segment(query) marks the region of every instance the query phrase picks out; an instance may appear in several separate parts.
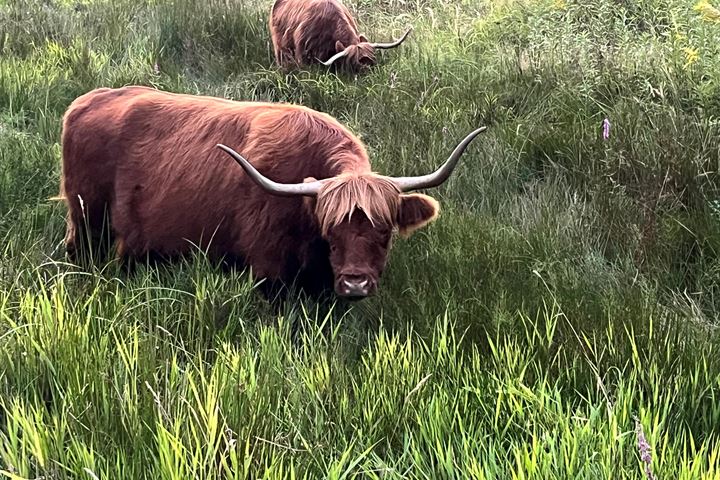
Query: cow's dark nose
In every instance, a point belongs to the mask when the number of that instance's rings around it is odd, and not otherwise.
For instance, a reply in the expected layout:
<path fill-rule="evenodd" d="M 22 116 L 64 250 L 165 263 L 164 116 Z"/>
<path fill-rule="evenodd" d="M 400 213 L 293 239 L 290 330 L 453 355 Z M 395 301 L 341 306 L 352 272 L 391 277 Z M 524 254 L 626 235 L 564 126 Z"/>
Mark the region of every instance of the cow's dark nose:
<path fill-rule="evenodd" d="M 363 298 L 368 296 L 370 292 L 372 281 L 366 276 L 362 275 L 346 275 L 341 277 L 337 287 L 338 292 L 337 293 L 344 297 Z"/>

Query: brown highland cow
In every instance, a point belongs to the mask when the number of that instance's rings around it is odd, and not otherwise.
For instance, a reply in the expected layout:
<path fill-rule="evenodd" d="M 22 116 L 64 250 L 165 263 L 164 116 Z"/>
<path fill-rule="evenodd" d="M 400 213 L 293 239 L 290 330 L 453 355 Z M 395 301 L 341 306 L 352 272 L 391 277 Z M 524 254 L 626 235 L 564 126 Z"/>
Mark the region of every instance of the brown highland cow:
<path fill-rule="evenodd" d="M 352 72 L 359 72 L 376 64 L 375 50 L 394 48 L 401 44 L 410 32 L 409 28 L 402 37 L 392 43 L 370 43 L 364 35 L 360 34 L 355 20 L 340 0 L 276 0 L 271 10 L 270 27 L 276 62 L 285 69 L 319 63 L 329 66 L 339 61 L 339 65 Z"/>
<path fill-rule="evenodd" d="M 394 229 L 406 236 L 433 220 L 438 214 L 438 203 L 429 196 L 405 192 L 438 186 L 448 178 L 468 144 L 485 128 L 469 133 L 439 170 L 426 176 L 392 178 L 373 173 L 363 144 L 347 129 L 330 116 L 296 105 L 231 101 L 217 98 L 167 93 L 144 87 L 131 86 L 117 89 L 101 88 L 79 97 L 69 107 L 64 117 L 62 140 L 63 155 L 61 196 L 68 206 L 66 246 L 71 259 L 87 238 L 97 241 L 107 213 L 118 256 L 131 259 L 149 254 L 174 257 L 200 247 L 216 258 L 229 258 L 251 268 L 255 276 L 284 286 L 295 281 L 308 293 L 317 294 L 332 289 L 340 296 L 358 298 L 374 293 L 384 268 Z M 232 145 L 240 154 L 223 144 Z"/>

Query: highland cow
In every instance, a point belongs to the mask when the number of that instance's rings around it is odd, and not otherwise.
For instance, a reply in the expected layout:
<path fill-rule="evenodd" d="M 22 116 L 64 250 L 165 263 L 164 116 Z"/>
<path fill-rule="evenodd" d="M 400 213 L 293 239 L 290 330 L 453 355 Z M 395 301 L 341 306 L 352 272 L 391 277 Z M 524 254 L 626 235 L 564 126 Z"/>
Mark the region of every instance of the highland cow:
<path fill-rule="evenodd" d="M 276 0 L 271 10 L 270 27 L 276 61 L 282 67 L 288 69 L 318 63 L 328 66 L 335 64 L 355 73 L 362 71 L 376 64 L 375 50 L 394 48 L 401 44 L 410 32 L 410 28 L 399 39 L 389 43 L 370 43 L 364 35 L 360 34 L 355 20 L 347 8 L 338 0 Z"/>
<path fill-rule="evenodd" d="M 467 146 L 485 127 L 470 133 L 455 149 L 445 164 L 434 173 L 418 177 L 388 177 L 372 172 L 365 146 L 347 129 L 330 116 L 299 105 L 232 101 L 218 98 L 168 93 L 144 87 L 133 86 L 116 89 L 100 88 L 78 98 L 69 106 L 63 121 L 61 196 L 68 206 L 66 246 L 71 259 L 86 245 L 84 238 L 96 241 L 107 221 L 118 257 L 135 258 L 150 254 L 181 255 L 199 247 L 215 258 L 229 257 L 252 269 L 254 276 L 285 285 L 293 283 L 313 295 L 334 289 L 338 296 L 360 298 L 374 293 L 385 265 L 394 230 L 406 236 L 437 218 L 439 204 L 429 196 L 406 192 L 438 186 L 449 177 Z"/>

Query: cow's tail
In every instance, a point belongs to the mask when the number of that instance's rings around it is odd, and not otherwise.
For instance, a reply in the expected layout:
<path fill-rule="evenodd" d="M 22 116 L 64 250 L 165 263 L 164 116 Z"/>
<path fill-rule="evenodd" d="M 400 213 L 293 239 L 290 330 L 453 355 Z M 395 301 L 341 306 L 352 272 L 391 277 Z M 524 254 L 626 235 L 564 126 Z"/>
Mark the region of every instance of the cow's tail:
<path fill-rule="evenodd" d="M 61 179 L 60 190 L 58 194 L 58 195 L 48 198 L 49 201 L 67 201 L 67 197 L 65 193 L 64 184 L 64 179 Z"/>

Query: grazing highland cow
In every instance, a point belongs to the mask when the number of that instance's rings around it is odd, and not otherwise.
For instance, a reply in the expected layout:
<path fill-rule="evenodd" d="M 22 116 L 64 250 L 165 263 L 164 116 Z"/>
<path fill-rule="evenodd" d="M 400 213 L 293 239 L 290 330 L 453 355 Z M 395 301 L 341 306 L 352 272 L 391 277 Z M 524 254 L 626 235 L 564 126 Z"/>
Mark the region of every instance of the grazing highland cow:
<path fill-rule="evenodd" d="M 370 43 L 366 37 L 359 33 L 357 25 L 347 8 L 338 0 L 276 0 L 271 11 L 270 26 L 276 62 L 285 69 L 319 63 L 329 66 L 339 61 L 339 65 L 352 72 L 359 72 L 376 64 L 375 50 L 394 48 L 401 44 L 410 32 L 409 28 L 402 37 L 392 43 Z"/>
<path fill-rule="evenodd" d="M 71 258 L 86 238 L 97 238 L 107 213 L 118 256 L 135 257 L 151 254 L 174 256 L 201 247 L 217 258 L 230 258 L 252 268 L 254 275 L 284 285 L 295 281 L 309 293 L 316 294 L 333 288 L 339 296 L 359 298 L 374 293 L 385 265 L 393 229 L 406 236 L 433 220 L 438 214 L 438 202 L 426 195 L 404 193 L 440 185 L 449 177 L 466 147 L 485 127 L 468 134 L 440 169 L 426 176 L 392 178 L 373 173 L 363 144 L 347 129 L 330 116 L 296 105 L 231 101 L 217 98 L 166 93 L 149 88 L 133 86 L 116 89 L 100 88 L 75 99 L 64 116 L 62 139 L 63 156 L 61 194 L 68 206 L 66 246 Z M 242 155 L 222 144 L 233 145 Z"/>

